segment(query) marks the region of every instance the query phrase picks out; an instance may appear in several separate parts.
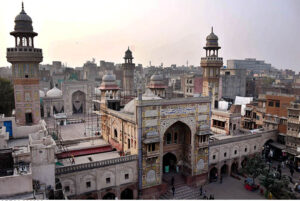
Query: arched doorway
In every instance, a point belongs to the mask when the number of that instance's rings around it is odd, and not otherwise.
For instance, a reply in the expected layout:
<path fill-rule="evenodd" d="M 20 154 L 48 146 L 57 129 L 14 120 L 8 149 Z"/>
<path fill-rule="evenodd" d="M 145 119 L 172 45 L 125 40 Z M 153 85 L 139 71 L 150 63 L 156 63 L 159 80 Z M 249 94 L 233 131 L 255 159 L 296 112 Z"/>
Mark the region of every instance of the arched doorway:
<path fill-rule="evenodd" d="M 224 164 L 221 168 L 221 175 L 224 176 L 228 174 L 228 165 Z"/>
<path fill-rule="evenodd" d="M 85 93 L 81 91 L 77 91 L 72 94 L 72 102 L 73 114 L 80 114 L 85 113 Z"/>
<path fill-rule="evenodd" d="M 175 173 L 176 171 L 177 160 L 176 156 L 172 153 L 168 153 L 163 156 L 163 172 L 166 173 Z"/>
<path fill-rule="evenodd" d="M 163 160 L 163 171 L 165 174 L 165 165 L 169 165 L 170 170 L 178 172 L 181 172 L 187 174 L 192 174 L 190 157 L 189 156 L 191 151 L 191 132 L 190 128 L 184 123 L 179 121 L 170 126 L 166 131 L 164 134 L 164 138 L 163 153 L 165 154 L 162 160 Z"/>
<path fill-rule="evenodd" d="M 244 158 L 241 163 L 242 168 L 244 168 L 246 166 L 247 162 L 247 158 Z"/>
<path fill-rule="evenodd" d="M 132 190 L 127 188 L 126 190 L 125 188 L 124 192 L 123 190 L 121 194 L 121 199 L 133 199 L 133 191 Z"/>
<path fill-rule="evenodd" d="M 217 181 L 218 177 L 217 173 L 218 175 L 218 171 L 216 167 L 215 167 L 211 168 L 211 169 L 209 173 L 209 178 L 210 182 L 212 182 Z"/>
<path fill-rule="evenodd" d="M 233 174 L 237 174 L 238 172 L 238 162 L 236 161 L 232 163 L 231 168 L 231 173 Z"/>
<path fill-rule="evenodd" d="M 108 192 L 110 193 L 105 194 L 102 199 L 107 200 L 114 200 L 115 198 L 115 194 Z"/>

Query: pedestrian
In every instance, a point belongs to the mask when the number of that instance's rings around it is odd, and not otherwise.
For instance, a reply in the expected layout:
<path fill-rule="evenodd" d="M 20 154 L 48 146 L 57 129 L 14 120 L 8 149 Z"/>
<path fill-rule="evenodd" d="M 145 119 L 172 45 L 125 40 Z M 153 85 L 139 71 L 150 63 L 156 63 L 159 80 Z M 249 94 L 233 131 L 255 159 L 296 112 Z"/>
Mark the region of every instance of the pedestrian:
<path fill-rule="evenodd" d="M 214 201 L 214 195 L 212 193 L 212 198 Z"/>
<path fill-rule="evenodd" d="M 203 199 L 206 199 L 207 198 L 206 194 L 206 190 L 203 190 Z"/>
<path fill-rule="evenodd" d="M 212 200 L 212 195 L 210 193 L 209 200 Z"/>
<path fill-rule="evenodd" d="M 200 196 L 202 196 L 203 190 L 203 186 L 201 184 L 200 191 Z"/>
<path fill-rule="evenodd" d="M 223 177 L 221 174 L 220 179 L 220 183 L 222 183 Z"/>
<path fill-rule="evenodd" d="M 175 188 L 176 187 L 172 186 L 172 190 L 173 196 L 174 198 L 175 192 Z"/>
<path fill-rule="evenodd" d="M 172 176 L 171 183 L 172 186 L 174 186 L 174 176 Z"/>
<path fill-rule="evenodd" d="M 290 171 L 291 177 L 293 177 L 294 172 L 294 168 L 292 167 L 291 166 Z"/>

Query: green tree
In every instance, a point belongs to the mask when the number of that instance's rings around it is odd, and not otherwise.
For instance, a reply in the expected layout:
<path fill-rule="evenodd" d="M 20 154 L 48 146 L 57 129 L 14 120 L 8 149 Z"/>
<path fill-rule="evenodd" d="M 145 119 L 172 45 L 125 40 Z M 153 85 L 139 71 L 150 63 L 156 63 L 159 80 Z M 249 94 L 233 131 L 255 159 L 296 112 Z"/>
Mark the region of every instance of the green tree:
<path fill-rule="evenodd" d="M 262 172 L 265 167 L 265 163 L 264 162 L 259 154 L 257 154 L 252 157 L 248 158 L 247 159 L 245 165 L 241 170 L 243 174 L 244 173 L 246 174 L 250 177 L 253 178 L 253 181 L 255 185 L 255 178 L 257 178 Z"/>
<path fill-rule="evenodd" d="M 11 116 L 12 112 L 12 111 L 14 108 L 14 91 L 12 83 L 8 80 L 3 78 L 0 78 L 0 114 L 5 114 L 5 116 Z"/>
<path fill-rule="evenodd" d="M 276 197 L 280 199 L 291 199 L 295 198 L 295 195 L 289 191 L 288 187 L 289 183 L 289 178 L 285 175 L 283 175 L 280 179 L 279 176 L 279 172 L 278 172 L 274 169 L 269 167 L 265 167 L 267 168 L 264 168 L 260 176 L 258 177 L 261 185 L 265 187 L 267 191 L 266 192 L 266 196 L 270 192 Z"/>

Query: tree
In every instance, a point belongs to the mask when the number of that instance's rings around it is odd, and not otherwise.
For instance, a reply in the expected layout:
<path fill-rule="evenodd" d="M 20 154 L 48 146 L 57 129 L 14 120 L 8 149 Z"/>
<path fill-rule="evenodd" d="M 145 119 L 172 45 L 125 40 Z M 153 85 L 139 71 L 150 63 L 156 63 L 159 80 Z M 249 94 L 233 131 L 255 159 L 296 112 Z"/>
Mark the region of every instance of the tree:
<path fill-rule="evenodd" d="M 295 198 L 295 195 L 289 191 L 288 187 L 289 183 L 289 178 L 285 175 L 284 175 L 279 179 L 278 174 L 279 176 L 279 172 L 278 172 L 274 169 L 269 167 L 265 167 L 267 168 L 264 168 L 260 176 L 259 177 L 260 184 L 266 188 L 266 196 L 270 192 L 276 197 L 280 199 L 291 199 Z"/>
<path fill-rule="evenodd" d="M 259 154 L 257 154 L 250 158 L 247 158 L 245 166 L 241 169 L 242 173 L 244 173 L 248 175 L 253 178 L 253 182 L 255 185 L 255 178 L 257 178 L 262 172 L 265 167 L 265 163 L 264 162 Z"/>
<path fill-rule="evenodd" d="M 14 108 L 14 91 L 13 86 L 9 80 L 2 78 L 0 78 L 0 114 L 5 114 L 5 116 L 11 116 L 12 112 L 12 111 Z"/>

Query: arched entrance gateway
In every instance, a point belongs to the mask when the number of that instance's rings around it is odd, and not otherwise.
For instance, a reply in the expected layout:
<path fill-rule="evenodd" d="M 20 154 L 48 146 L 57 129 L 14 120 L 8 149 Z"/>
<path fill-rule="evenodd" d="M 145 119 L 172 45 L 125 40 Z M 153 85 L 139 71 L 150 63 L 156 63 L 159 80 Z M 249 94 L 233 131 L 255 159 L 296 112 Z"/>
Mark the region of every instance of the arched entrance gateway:
<path fill-rule="evenodd" d="M 192 173 L 191 166 L 191 160 L 190 156 L 191 148 L 191 131 L 189 127 L 184 123 L 178 121 L 169 127 L 164 134 L 163 154 L 162 163 L 163 167 L 162 167 L 164 175 L 177 174 L 184 173 L 182 174 L 189 175 Z"/>
<path fill-rule="evenodd" d="M 115 194 L 108 192 L 110 193 L 105 194 L 102 199 L 107 200 L 114 200 L 115 198 Z"/>
<path fill-rule="evenodd" d="M 236 161 L 234 161 L 231 166 L 231 174 L 237 174 L 238 172 L 238 162 Z"/>
<path fill-rule="evenodd" d="M 85 93 L 81 91 L 77 91 L 72 94 L 72 108 L 73 114 L 81 114 L 85 112 Z"/>
<path fill-rule="evenodd" d="M 229 165 L 225 164 L 221 167 L 221 174 L 222 176 L 226 176 L 228 173 L 228 166 Z"/>
<path fill-rule="evenodd" d="M 218 175 L 218 171 L 216 167 L 215 167 L 211 168 L 211 169 L 209 173 L 209 178 L 210 182 L 212 182 L 217 181 L 218 177 L 217 173 Z"/>
<path fill-rule="evenodd" d="M 122 191 L 121 195 L 121 199 L 133 199 L 133 191 L 131 189 L 127 188 L 123 191 Z"/>

